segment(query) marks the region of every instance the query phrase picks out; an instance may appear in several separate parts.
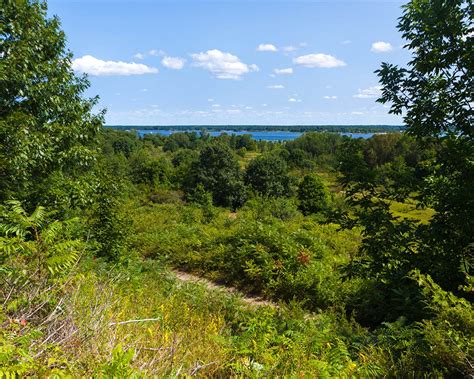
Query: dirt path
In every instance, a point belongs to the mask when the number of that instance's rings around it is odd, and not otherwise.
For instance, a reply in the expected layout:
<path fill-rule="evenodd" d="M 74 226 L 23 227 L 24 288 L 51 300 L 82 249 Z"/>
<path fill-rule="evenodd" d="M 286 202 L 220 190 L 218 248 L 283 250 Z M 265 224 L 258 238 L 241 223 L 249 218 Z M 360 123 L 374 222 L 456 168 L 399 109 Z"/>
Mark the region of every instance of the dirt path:
<path fill-rule="evenodd" d="M 188 282 L 201 284 L 209 290 L 216 290 L 224 292 L 230 294 L 236 295 L 246 304 L 253 307 L 259 307 L 263 306 L 275 308 L 279 306 L 276 303 L 266 300 L 260 297 L 251 296 L 243 293 L 238 290 L 234 287 L 230 287 L 222 285 L 219 285 L 204 278 L 202 278 L 192 274 L 176 270 L 172 270 L 178 279 L 184 282 Z"/>

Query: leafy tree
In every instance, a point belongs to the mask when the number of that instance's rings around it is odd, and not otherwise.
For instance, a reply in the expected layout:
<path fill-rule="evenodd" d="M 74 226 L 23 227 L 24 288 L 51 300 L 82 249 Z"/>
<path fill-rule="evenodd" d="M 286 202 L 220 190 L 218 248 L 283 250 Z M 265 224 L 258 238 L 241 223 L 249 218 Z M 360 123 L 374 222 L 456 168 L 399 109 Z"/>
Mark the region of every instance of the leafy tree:
<path fill-rule="evenodd" d="M 239 164 L 228 146 L 221 144 L 213 144 L 206 147 L 201 151 L 198 159 L 190 166 L 190 170 L 184 184 L 184 190 L 190 197 L 195 192 L 199 184 L 202 184 L 201 190 L 207 191 L 212 194 L 213 201 L 215 205 L 235 208 L 241 206 L 245 200 L 245 189 L 242 182 Z"/>
<path fill-rule="evenodd" d="M 440 149 L 433 163 L 434 170 L 423 189 L 421 200 L 435 209 L 436 214 L 426 228 L 420 248 L 427 256 L 425 268 L 437 282 L 452 290 L 456 290 L 472 273 L 474 233 L 474 221 L 472 217 L 474 210 L 474 167 L 472 160 L 474 153 L 474 97 L 474 58 L 473 52 L 474 32 L 474 4 L 468 0 L 443 1 L 413 0 L 404 7 L 404 13 L 398 26 L 405 39 L 409 41 L 406 47 L 412 52 L 412 59 L 406 68 L 384 63 L 378 73 L 384 90 L 380 102 L 391 103 L 390 113 L 399 114 L 403 111 L 408 133 L 420 139 L 424 137 L 438 141 Z"/>
<path fill-rule="evenodd" d="M 168 184 L 171 177 L 172 165 L 165 156 L 156 156 L 146 149 L 142 148 L 132 153 L 129 160 L 130 174 L 131 181 L 136 184 L 144 183 L 150 186 L 154 186 L 158 184 Z"/>
<path fill-rule="evenodd" d="M 139 141 L 137 135 L 131 132 L 114 130 L 106 128 L 103 131 L 103 135 L 102 139 L 104 140 L 103 147 L 102 149 L 105 154 L 109 154 L 113 153 L 117 154 L 122 153 L 125 157 L 129 158 L 132 152 L 137 149 L 139 145 Z"/>
<path fill-rule="evenodd" d="M 308 154 L 314 160 L 321 164 L 327 164 L 335 167 L 337 163 L 334 159 L 336 153 L 344 138 L 337 133 L 315 132 L 307 132 L 295 140 L 288 142 L 286 146 L 289 151 L 297 149 L 302 150 Z"/>
<path fill-rule="evenodd" d="M 306 215 L 323 211 L 327 209 L 328 203 L 328 192 L 324 184 L 316 174 L 310 174 L 305 176 L 299 185 L 297 191 L 299 203 L 299 209 Z"/>
<path fill-rule="evenodd" d="M 433 208 L 436 212 L 428 224 L 415 223 L 406 219 L 397 219 L 390 213 L 390 199 L 409 196 L 410 191 L 401 191 L 401 182 L 394 176 L 391 185 L 387 182 L 361 180 L 345 187 L 353 204 L 357 206 L 358 223 L 364 227 L 361 255 L 355 263 L 361 274 L 387 286 L 388 292 L 392 294 L 388 302 L 397 298 L 402 300 L 400 309 L 407 311 L 407 299 L 414 310 L 417 296 L 410 295 L 410 285 L 405 278 L 411 270 L 418 269 L 424 274 L 429 274 L 442 288 L 460 293 L 460 287 L 467 285 L 472 274 L 474 235 L 474 191 L 474 176 L 473 107 L 474 84 L 473 77 L 473 18 L 474 4 L 468 0 L 439 1 L 431 0 L 412 0 L 406 5 L 398 27 L 407 41 L 406 47 L 412 54 L 412 59 L 405 68 L 383 62 L 381 69 L 377 71 L 383 88 L 380 103 L 391 103 L 390 114 L 403 114 L 407 133 L 415 137 L 422 146 L 428 143 L 438 145 L 428 175 L 418 190 L 418 203 Z M 399 174 L 404 172 L 402 164 L 394 172 Z"/>
<path fill-rule="evenodd" d="M 43 195 L 42 191 L 47 191 L 49 179 L 54 172 L 60 171 L 65 178 L 78 177 L 92 166 L 95 160 L 95 141 L 103 119 L 103 114 L 93 115 L 91 111 L 98 98 L 87 99 L 82 96 L 89 84 L 85 77 L 76 77 L 71 67 L 72 54 L 66 50 L 66 39 L 57 17 L 47 18 L 46 4 L 41 1 L 2 1 L 0 8 L 0 139 L 2 147 L 0 151 L 0 200 L 12 198 L 28 198 L 32 207 L 40 201 Z"/>
<path fill-rule="evenodd" d="M 273 197 L 288 196 L 292 195 L 290 185 L 291 181 L 288 173 L 288 169 L 285 161 L 275 154 L 265 154 L 253 159 L 248 166 L 245 173 L 245 183 L 260 195 Z"/>

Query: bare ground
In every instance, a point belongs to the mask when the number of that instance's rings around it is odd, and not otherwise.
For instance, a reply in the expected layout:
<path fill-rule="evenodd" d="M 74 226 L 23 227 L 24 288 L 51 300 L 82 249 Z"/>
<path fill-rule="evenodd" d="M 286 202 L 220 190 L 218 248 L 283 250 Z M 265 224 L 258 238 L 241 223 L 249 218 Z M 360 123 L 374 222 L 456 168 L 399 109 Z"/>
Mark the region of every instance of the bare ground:
<path fill-rule="evenodd" d="M 221 285 L 215 283 L 209 280 L 192 274 L 176 270 L 172 270 L 176 276 L 176 278 L 184 282 L 196 283 L 200 284 L 204 286 L 209 290 L 217 290 L 232 295 L 236 295 L 246 304 L 253 307 L 260 307 L 262 306 L 275 308 L 278 307 L 278 304 L 264 299 L 260 297 L 253 296 L 243 293 L 234 287 Z"/>

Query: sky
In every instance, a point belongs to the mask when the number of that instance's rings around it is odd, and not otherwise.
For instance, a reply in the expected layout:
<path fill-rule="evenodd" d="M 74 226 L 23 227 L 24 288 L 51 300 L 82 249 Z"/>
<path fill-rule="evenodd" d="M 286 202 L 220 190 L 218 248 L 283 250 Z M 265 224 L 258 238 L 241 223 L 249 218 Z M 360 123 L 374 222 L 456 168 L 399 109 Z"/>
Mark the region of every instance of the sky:
<path fill-rule="evenodd" d="M 396 27 L 403 2 L 383 0 L 371 1 L 225 0 L 204 1 L 193 0 L 50 0 L 48 13 L 59 17 L 68 41 L 68 48 L 74 53 L 73 68 L 78 73 L 88 73 L 91 84 L 86 96 L 100 95 L 99 109 L 107 108 L 106 125 L 285 125 L 402 124 L 400 116 L 389 115 L 387 105 L 376 103 L 380 89 L 375 71 L 383 61 L 405 65 L 411 56 L 403 46 L 404 42 Z"/>

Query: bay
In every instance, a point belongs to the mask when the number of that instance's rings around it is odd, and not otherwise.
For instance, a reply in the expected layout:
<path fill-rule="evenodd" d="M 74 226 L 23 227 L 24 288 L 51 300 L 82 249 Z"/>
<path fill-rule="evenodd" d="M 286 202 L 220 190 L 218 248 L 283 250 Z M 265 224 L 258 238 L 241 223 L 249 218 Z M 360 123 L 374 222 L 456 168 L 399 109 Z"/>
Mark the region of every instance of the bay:
<path fill-rule="evenodd" d="M 293 140 L 304 134 L 303 132 L 277 131 L 242 131 L 222 130 L 217 131 L 208 131 L 209 135 L 214 136 L 218 136 L 224 133 L 231 135 L 251 135 L 253 139 L 267 141 L 286 141 Z M 184 132 L 171 129 L 165 130 L 152 130 L 138 129 L 137 132 L 140 137 L 142 137 L 147 134 L 157 134 L 165 136 L 168 136 L 174 133 Z M 355 133 L 341 132 L 337 134 L 354 138 L 360 138 L 367 139 L 373 136 L 376 133 Z M 193 132 L 200 133 L 200 131 L 190 130 L 186 132 Z"/>

